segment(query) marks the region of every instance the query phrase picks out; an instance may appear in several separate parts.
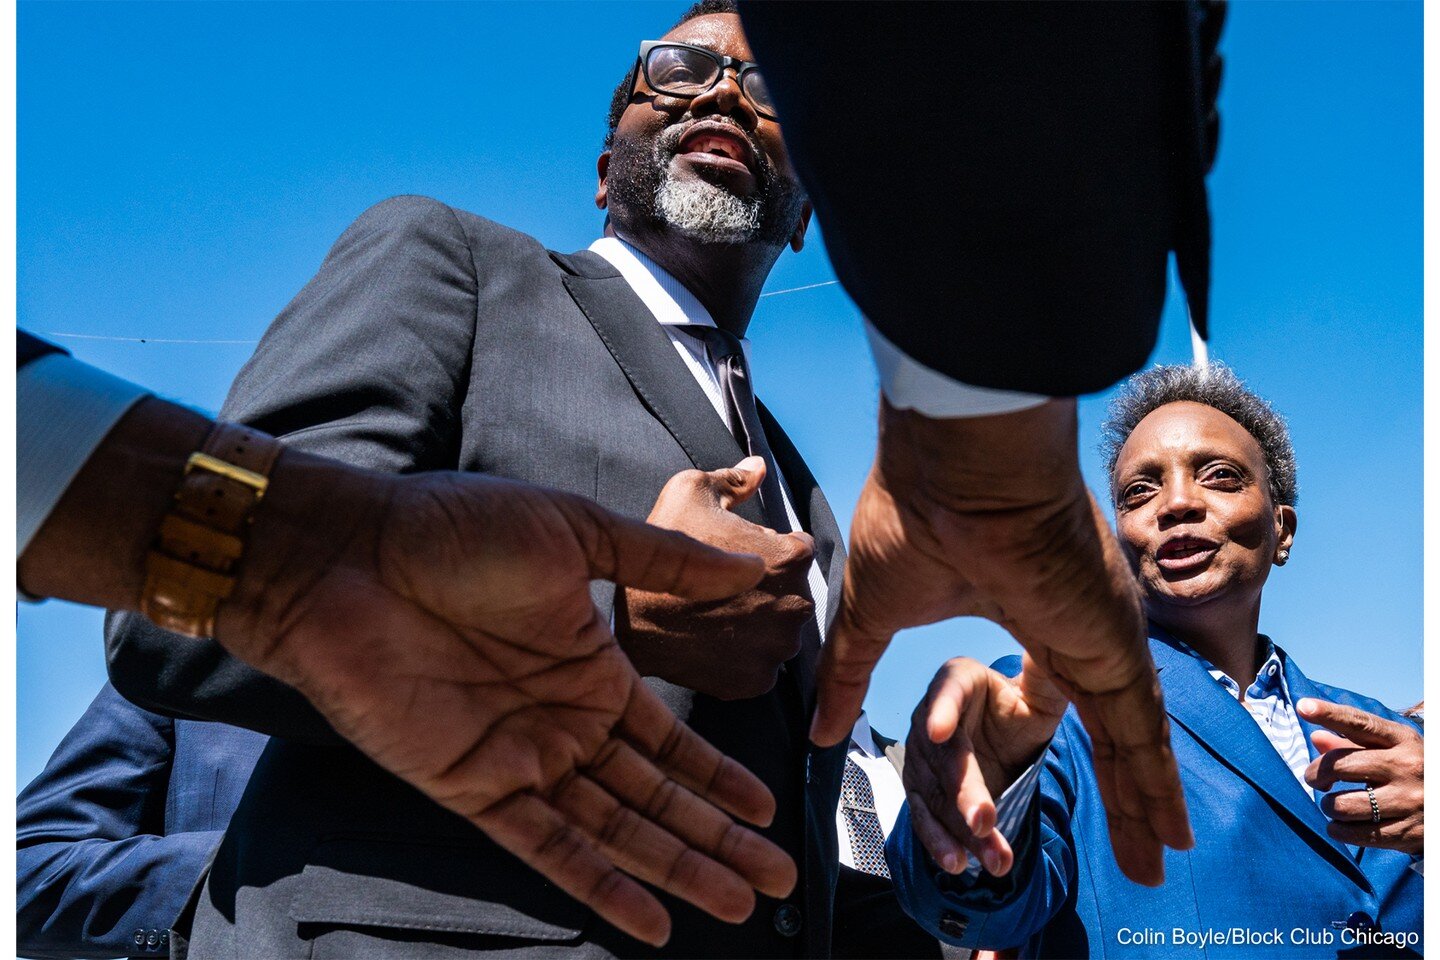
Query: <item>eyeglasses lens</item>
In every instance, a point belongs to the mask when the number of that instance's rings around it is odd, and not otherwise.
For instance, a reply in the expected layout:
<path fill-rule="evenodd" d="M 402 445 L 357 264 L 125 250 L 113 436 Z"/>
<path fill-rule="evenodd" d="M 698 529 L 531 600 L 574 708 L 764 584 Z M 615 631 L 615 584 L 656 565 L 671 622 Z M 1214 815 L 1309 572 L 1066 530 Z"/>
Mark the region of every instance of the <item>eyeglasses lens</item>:
<path fill-rule="evenodd" d="M 686 96 L 694 96 L 704 92 L 714 85 L 718 79 L 720 67 L 716 61 L 700 52 L 680 47 L 656 47 L 650 51 L 646 63 L 648 82 L 656 91 Z"/>
<path fill-rule="evenodd" d="M 773 118 L 775 114 L 775 109 L 766 82 L 758 69 L 751 69 L 742 77 L 742 86 L 745 93 L 760 112 Z"/>

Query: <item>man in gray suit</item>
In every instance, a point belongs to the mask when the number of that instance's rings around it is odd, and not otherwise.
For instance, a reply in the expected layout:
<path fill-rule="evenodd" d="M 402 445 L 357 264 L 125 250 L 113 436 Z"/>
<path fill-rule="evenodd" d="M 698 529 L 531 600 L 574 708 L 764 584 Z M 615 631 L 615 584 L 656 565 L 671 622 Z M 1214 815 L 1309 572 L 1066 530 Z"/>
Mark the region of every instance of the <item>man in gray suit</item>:
<path fill-rule="evenodd" d="M 316 276 L 276 320 L 237 379 L 222 413 L 310 450 L 389 472 L 455 468 L 540 483 L 593 498 L 610 509 L 767 559 L 767 576 L 757 589 L 725 603 L 685 604 L 596 582 L 595 602 L 613 616 L 620 644 L 679 717 L 766 782 L 778 809 L 765 835 L 796 858 L 801 879 L 788 899 L 762 901 L 746 921 L 732 927 L 674 898 L 661 897 L 675 923 L 664 956 L 826 956 L 836 895 L 835 812 L 845 751 L 813 749 L 807 738 L 821 625 L 837 600 L 845 558 L 838 527 L 809 470 L 774 420 L 754 398 L 741 339 L 771 265 L 787 245 L 800 247 L 810 213 L 789 166 L 774 113 L 735 15 L 714 0 L 698 6 L 660 42 L 646 42 L 616 98 L 595 202 L 609 214 L 605 237 L 578 254 L 551 253 L 530 237 L 431 200 L 399 197 L 367 211 L 336 243 Z M 163 634 L 123 615 L 107 631 L 113 681 L 125 695 L 154 710 L 239 724 L 273 736 L 203 885 L 177 926 L 176 944 L 196 956 L 449 956 L 476 953 L 600 956 L 655 955 L 653 949 L 618 932 L 448 812 L 344 746 L 297 695 L 200 642 L 179 662 Z M 548 742 L 553 732 L 537 725 L 531 736 Z"/>

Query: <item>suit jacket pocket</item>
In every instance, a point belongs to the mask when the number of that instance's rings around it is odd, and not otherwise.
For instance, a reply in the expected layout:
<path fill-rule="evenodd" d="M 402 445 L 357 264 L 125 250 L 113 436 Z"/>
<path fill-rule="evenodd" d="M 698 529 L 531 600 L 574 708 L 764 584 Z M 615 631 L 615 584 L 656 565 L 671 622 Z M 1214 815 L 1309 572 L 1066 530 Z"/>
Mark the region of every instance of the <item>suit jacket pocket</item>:
<path fill-rule="evenodd" d="M 578 937 L 590 913 L 586 907 L 496 847 L 443 840 L 419 841 L 412 838 L 346 837 L 321 840 L 304 866 L 289 913 L 297 923 L 323 926 L 370 927 L 518 938 L 545 941 L 569 941 Z"/>

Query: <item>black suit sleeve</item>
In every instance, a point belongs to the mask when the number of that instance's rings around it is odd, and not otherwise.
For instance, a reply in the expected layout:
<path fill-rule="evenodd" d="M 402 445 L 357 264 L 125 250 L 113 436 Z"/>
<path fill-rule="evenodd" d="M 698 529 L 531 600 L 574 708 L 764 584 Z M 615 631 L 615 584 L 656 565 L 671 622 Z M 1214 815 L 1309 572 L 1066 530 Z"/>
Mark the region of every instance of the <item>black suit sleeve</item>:
<path fill-rule="evenodd" d="M 67 353 L 62 348 L 34 336 L 22 330 L 17 330 L 17 369 L 22 368 L 43 356 L 53 353 Z"/>
<path fill-rule="evenodd" d="M 1177 251 L 1195 319 L 1204 330 L 1210 235 L 1204 180 L 1217 127 L 1211 112 L 1219 74 L 1214 48 L 1219 19 L 1210 3 L 775 4 L 741 0 L 746 29 L 778 106 L 793 161 L 814 205 L 837 276 L 871 323 L 911 358 L 966 384 L 1055 395 L 1076 395 L 1102 389 L 1142 366 L 1156 340 L 1170 250 Z"/>
<path fill-rule="evenodd" d="M 288 446 L 374 469 L 401 472 L 456 468 L 460 410 L 467 388 L 475 326 L 477 278 L 468 235 L 450 207 L 421 197 L 400 197 L 381 203 L 361 216 L 337 241 L 317 274 L 275 320 L 233 385 L 220 415 L 279 436 Z M 268 734 L 331 743 L 336 736 L 298 693 L 227 655 L 214 641 L 197 641 L 162 631 L 137 614 L 112 614 L 107 621 L 106 638 L 111 681 L 127 698 L 151 710 L 189 718 L 222 721 Z"/>

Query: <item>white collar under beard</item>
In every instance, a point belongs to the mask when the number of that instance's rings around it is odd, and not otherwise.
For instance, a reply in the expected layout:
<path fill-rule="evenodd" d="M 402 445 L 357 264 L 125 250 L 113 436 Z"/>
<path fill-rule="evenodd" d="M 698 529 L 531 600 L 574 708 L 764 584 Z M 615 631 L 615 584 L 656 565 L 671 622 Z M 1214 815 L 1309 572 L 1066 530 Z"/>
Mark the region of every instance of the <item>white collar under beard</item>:
<path fill-rule="evenodd" d="M 698 178 L 676 179 L 670 164 L 666 164 L 663 178 L 655 193 L 655 206 L 658 217 L 671 227 L 698 242 L 717 244 L 740 244 L 752 242 L 761 232 L 764 196 L 742 198 L 719 186 Z"/>

